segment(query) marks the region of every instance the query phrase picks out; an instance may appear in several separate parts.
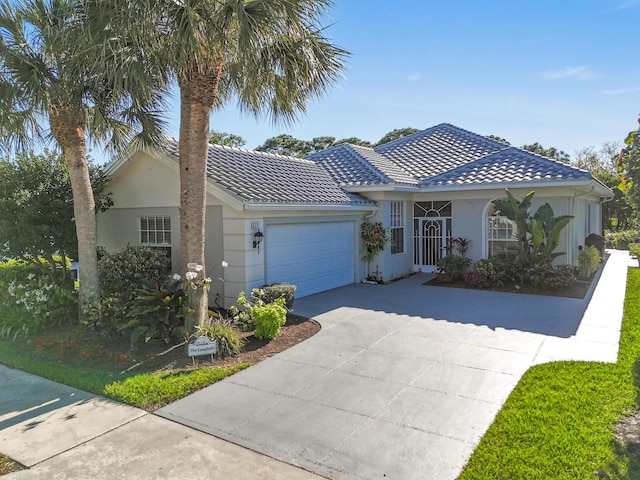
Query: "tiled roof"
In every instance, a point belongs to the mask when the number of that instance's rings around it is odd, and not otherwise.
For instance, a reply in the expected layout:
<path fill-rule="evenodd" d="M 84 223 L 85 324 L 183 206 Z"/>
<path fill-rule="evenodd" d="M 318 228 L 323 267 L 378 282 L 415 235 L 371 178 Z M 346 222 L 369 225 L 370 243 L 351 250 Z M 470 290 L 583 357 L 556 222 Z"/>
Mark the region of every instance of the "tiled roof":
<path fill-rule="evenodd" d="M 588 171 L 573 167 L 564 163 L 543 157 L 521 149 L 510 147 L 496 153 L 463 165 L 420 182 L 422 186 L 465 185 L 475 185 L 496 183 L 585 179 L 590 179 L 591 175 Z"/>
<path fill-rule="evenodd" d="M 395 163 L 421 180 L 434 176 L 506 148 L 507 145 L 470 132 L 448 124 L 442 124 L 401 138 L 378 147 L 375 150 L 391 160 Z"/>
<path fill-rule="evenodd" d="M 348 186 L 396 183 L 401 184 L 417 185 L 417 181 L 400 167 L 370 148 L 343 143 L 323 151 L 310 155 L 305 158 L 316 162 L 326 170 L 335 182 L 341 185 Z"/>
<path fill-rule="evenodd" d="M 338 186 L 324 169 L 312 161 L 290 157 L 240 149 L 217 145 L 208 145 L 207 174 L 209 181 L 237 196 L 243 201 L 249 203 L 312 205 L 372 205 L 371 201 L 352 193 L 346 192 Z M 167 152 L 178 157 L 178 142 L 170 141 L 166 146 Z"/>

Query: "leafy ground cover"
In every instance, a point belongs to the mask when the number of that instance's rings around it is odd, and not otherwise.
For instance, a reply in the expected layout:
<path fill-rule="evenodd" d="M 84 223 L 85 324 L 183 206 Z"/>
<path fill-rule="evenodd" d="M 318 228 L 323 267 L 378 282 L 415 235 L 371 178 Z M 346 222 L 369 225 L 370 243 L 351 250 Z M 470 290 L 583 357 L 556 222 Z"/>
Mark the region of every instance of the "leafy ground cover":
<path fill-rule="evenodd" d="M 568 480 L 606 478 L 630 480 L 640 478 L 640 457 L 638 453 L 638 418 L 631 415 L 638 410 L 640 375 L 640 269 L 629 269 L 624 315 L 618 360 L 615 364 L 592 362 L 558 362 L 536 366 L 526 372 L 474 452 L 461 476 L 460 480 L 483 479 L 533 479 L 548 478 Z"/>

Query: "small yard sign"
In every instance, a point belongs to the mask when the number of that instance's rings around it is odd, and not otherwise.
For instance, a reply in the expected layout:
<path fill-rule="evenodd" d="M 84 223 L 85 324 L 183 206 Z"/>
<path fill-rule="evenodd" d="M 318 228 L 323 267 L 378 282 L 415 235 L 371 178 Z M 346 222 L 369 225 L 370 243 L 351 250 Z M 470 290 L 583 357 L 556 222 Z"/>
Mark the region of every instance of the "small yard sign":
<path fill-rule="evenodd" d="M 203 355 L 214 355 L 217 351 L 217 343 L 205 336 L 201 336 L 196 338 L 194 342 L 188 344 L 188 356 L 191 357 Z"/>

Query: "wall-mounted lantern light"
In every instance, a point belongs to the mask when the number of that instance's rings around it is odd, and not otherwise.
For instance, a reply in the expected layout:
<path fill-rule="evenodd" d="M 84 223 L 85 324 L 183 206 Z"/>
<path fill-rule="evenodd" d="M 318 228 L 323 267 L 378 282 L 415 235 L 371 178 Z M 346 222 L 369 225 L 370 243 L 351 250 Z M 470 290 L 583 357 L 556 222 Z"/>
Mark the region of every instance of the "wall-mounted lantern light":
<path fill-rule="evenodd" d="M 257 248 L 259 254 L 259 251 L 260 245 L 264 237 L 264 234 L 259 230 L 253 234 L 253 249 Z"/>

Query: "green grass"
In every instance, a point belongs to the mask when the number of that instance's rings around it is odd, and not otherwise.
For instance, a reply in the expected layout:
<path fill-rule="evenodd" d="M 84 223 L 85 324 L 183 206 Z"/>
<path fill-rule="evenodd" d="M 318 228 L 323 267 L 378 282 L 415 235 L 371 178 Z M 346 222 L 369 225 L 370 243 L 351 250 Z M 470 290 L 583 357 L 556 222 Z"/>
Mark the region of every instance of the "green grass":
<path fill-rule="evenodd" d="M 183 397 L 251 365 L 247 363 L 228 367 L 203 368 L 196 370 L 176 370 L 135 375 L 125 380 L 112 383 L 106 386 L 104 392 L 109 397 L 143 409 L 154 410 Z"/>
<path fill-rule="evenodd" d="M 231 367 L 207 367 L 199 369 L 185 369 L 136 374 L 132 373 L 121 374 L 105 371 L 95 367 L 87 368 L 51 361 L 33 359 L 17 348 L 15 344 L 9 341 L 0 341 L 0 362 L 6 366 L 24 371 L 95 394 L 111 398 L 141 408 L 151 410 L 168 404 L 251 365 L 246 363 Z"/>
<path fill-rule="evenodd" d="M 595 473 L 601 469 L 613 479 L 640 479 L 640 463 L 615 439 L 614 426 L 620 418 L 637 410 L 640 356 L 640 269 L 629 269 L 623 322 L 618 360 L 615 365 L 593 362 L 559 362 L 532 367 L 522 378 L 474 452 L 461 476 L 460 480 L 481 479 L 515 479 L 519 480 L 548 478 L 573 480 L 598 478 Z"/>

